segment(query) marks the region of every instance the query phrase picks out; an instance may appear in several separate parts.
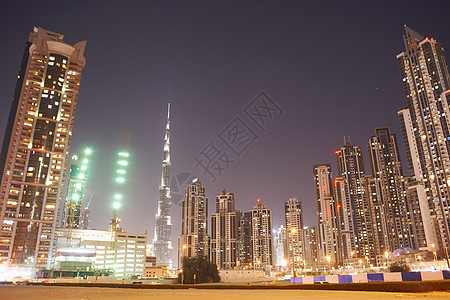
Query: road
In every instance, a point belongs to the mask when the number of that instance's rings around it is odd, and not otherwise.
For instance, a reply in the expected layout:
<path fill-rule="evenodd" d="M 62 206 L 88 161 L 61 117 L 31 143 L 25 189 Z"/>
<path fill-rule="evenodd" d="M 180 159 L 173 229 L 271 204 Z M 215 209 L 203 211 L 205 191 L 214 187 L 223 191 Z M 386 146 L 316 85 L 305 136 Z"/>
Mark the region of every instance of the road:
<path fill-rule="evenodd" d="M 303 290 L 212 290 L 190 289 L 180 290 L 160 289 L 128 289 L 84 287 L 58 287 L 36 286 L 0 286 L 0 299 L 4 300 L 15 299 L 25 300 L 30 299 L 36 300 L 67 299 L 90 300 L 103 300 L 126 299 L 134 300 L 147 299 L 181 299 L 185 300 L 189 299 L 202 300 L 239 299 L 252 300 L 271 299 L 275 300 L 310 299 L 323 299 L 330 300 L 353 299 L 374 299 L 378 300 L 389 299 L 450 299 L 450 293 L 441 292 L 425 293 L 396 293 L 374 292 L 348 291 L 325 291 Z"/>

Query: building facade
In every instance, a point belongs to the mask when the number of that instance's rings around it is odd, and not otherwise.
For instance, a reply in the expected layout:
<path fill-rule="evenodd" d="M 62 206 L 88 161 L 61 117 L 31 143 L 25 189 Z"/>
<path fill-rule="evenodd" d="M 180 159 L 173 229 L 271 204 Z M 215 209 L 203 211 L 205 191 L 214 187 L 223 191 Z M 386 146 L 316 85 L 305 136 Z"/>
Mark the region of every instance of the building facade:
<path fill-rule="evenodd" d="M 178 239 L 178 266 L 181 267 L 183 257 L 192 258 L 194 257 L 205 256 L 209 259 L 210 255 L 210 237 L 208 233 L 208 199 L 205 193 L 205 188 L 198 179 L 194 179 L 192 183 L 186 188 L 186 195 L 183 200 L 182 213 L 182 222 L 181 226 L 182 230 L 181 234 Z"/>
<path fill-rule="evenodd" d="M 441 255 L 444 247 L 449 247 L 450 209 L 449 203 L 450 195 L 450 144 L 449 111 L 447 98 L 445 93 L 450 87 L 450 78 L 444 49 L 435 39 L 426 37 L 405 26 L 405 35 L 403 36 L 405 51 L 397 55 L 397 59 L 407 104 L 405 108 L 399 111 L 399 115 L 405 146 L 410 174 L 414 176 L 416 181 L 423 181 L 431 215 L 431 220 L 423 220 L 429 223 L 436 223 Z"/>
<path fill-rule="evenodd" d="M 251 236 L 252 246 L 253 269 L 265 269 L 273 265 L 273 247 L 272 224 L 272 212 L 267 206 L 263 205 L 260 199 L 258 199 L 258 203 L 251 211 L 251 228 L 252 232 Z"/>
<path fill-rule="evenodd" d="M 313 171 L 315 187 L 318 224 L 318 235 L 319 257 L 319 262 L 325 262 L 329 260 L 331 264 L 336 265 L 336 266 L 342 263 L 340 253 L 340 245 L 338 221 L 337 206 L 335 199 L 334 191 L 331 168 L 331 164 L 313 165 Z"/>
<path fill-rule="evenodd" d="M 72 46 L 63 41 L 63 35 L 48 31 L 41 28 L 34 28 L 26 44 L 0 155 L 0 173 L 1 177 L 0 194 L 0 232 L 2 239 L 0 246 L 0 263 L 11 265 L 26 265 L 38 268 L 49 266 L 52 240 L 56 224 L 58 201 L 62 195 L 62 189 L 74 119 L 82 70 L 85 64 L 84 52 L 86 41 L 80 42 Z"/>
<path fill-rule="evenodd" d="M 159 187 L 159 191 L 158 212 L 156 215 L 154 243 L 153 241 L 154 254 L 157 258 L 158 265 L 166 265 L 170 267 L 172 266 L 172 255 L 171 232 L 172 225 L 171 222 L 171 205 L 170 182 L 170 171 L 171 167 L 170 156 L 170 102 L 168 105 L 168 111 L 166 129 L 164 141 L 164 154 L 162 168 L 161 184 Z"/>
<path fill-rule="evenodd" d="M 242 212 L 235 210 L 235 205 L 234 194 L 228 192 L 224 189 L 216 198 L 216 212 L 211 215 L 211 261 L 216 264 L 219 269 L 232 269 L 238 265 L 238 247 L 237 243 L 239 236 L 239 222 L 241 218 Z"/>

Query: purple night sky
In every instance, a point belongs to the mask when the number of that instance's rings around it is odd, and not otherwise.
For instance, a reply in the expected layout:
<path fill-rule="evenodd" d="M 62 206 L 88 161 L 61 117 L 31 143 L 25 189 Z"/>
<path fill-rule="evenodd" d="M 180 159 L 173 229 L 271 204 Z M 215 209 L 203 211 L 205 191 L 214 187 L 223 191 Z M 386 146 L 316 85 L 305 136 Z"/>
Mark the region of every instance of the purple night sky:
<path fill-rule="evenodd" d="M 215 196 L 224 188 L 235 194 L 236 208 L 247 211 L 255 205 L 257 197 L 273 211 L 275 228 L 284 223 L 284 203 L 292 196 L 303 201 L 305 225 L 315 225 L 317 221 L 312 166 L 319 163 L 331 163 L 336 173 L 334 150 L 343 144 L 343 136 L 350 136 L 354 144 L 363 147 L 367 163 L 366 142 L 376 127 L 389 126 L 395 134 L 400 135 L 397 112 L 405 103 L 395 56 L 403 50 L 403 24 L 426 36 L 434 37 L 446 47 L 450 47 L 448 1 L 409 1 L 400 3 L 389 1 L 327 1 L 283 1 L 224 1 L 220 4 L 209 1 L 45 1 L 10 1 L 2 4 L 0 15 L 3 63 L 0 69 L 0 139 L 3 135 L 24 44 L 34 25 L 66 35 L 64 41 L 71 44 L 87 39 L 86 57 L 87 63 L 83 73 L 73 133 L 71 153 L 78 151 L 81 145 L 92 147 L 88 192 L 95 198 L 91 204 L 93 228 L 106 229 L 112 216 L 112 203 L 115 155 L 120 143 L 120 131 L 124 126 L 133 128 L 130 172 L 124 193 L 126 201 L 119 213 L 124 228 L 131 232 L 148 231 L 152 240 L 160 179 L 167 101 L 171 101 L 171 144 L 172 176 L 185 172 L 199 175 L 209 198 L 209 214 L 215 209 Z M 219 140 L 218 136 L 236 116 L 245 116 L 244 108 L 263 89 L 285 112 L 267 125 L 266 131 L 245 150 L 215 182 L 204 176 L 193 159 L 209 142 Z M 172 238 L 175 248 L 180 229 L 180 213 L 179 198 L 174 196 Z M 366 174 L 371 171 L 366 163 Z"/>

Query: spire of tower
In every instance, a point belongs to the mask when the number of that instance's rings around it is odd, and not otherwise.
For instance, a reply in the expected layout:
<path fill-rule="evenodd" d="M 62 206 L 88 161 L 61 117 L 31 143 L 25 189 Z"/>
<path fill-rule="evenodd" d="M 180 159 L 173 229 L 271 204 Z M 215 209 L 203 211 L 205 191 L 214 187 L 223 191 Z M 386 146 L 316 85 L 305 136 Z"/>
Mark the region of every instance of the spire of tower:
<path fill-rule="evenodd" d="M 170 163 L 170 101 L 168 104 L 167 121 L 165 134 L 164 143 L 164 156 L 163 163 Z M 163 185 L 165 184 L 160 184 Z"/>

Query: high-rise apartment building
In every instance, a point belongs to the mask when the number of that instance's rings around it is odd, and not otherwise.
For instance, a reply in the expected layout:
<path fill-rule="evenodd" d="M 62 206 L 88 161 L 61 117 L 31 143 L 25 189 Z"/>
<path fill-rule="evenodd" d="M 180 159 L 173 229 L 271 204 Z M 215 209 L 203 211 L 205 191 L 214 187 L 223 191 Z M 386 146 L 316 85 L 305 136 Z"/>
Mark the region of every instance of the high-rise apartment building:
<path fill-rule="evenodd" d="M 405 51 L 397 55 L 397 60 L 406 98 L 407 106 L 398 112 L 400 120 L 407 156 L 409 171 L 418 181 L 423 181 L 429 208 L 431 212 L 431 219 L 422 222 L 435 223 L 440 244 L 444 247 L 449 247 L 450 221 L 450 186 L 450 137 L 448 100 L 445 92 L 450 88 L 450 77 L 443 47 L 435 39 L 426 37 L 405 26 L 405 35 L 403 36 Z"/>
<path fill-rule="evenodd" d="M 182 222 L 181 226 L 182 230 L 180 237 L 178 239 L 178 266 L 181 267 L 183 257 L 191 258 L 193 257 L 206 256 L 209 260 L 210 248 L 210 237 L 207 232 L 208 210 L 208 199 L 205 193 L 205 188 L 198 179 L 194 179 L 192 183 L 186 188 L 186 195 L 183 200 L 182 213 Z"/>
<path fill-rule="evenodd" d="M 328 261 L 334 265 L 342 264 L 340 252 L 339 229 L 338 223 L 337 206 L 334 193 L 331 168 L 331 164 L 313 165 L 313 171 L 315 187 L 317 208 L 318 228 L 318 235 L 319 257 L 320 262 L 326 262 Z"/>
<path fill-rule="evenodd" d="M 228 192 L 224 189 L 216 198 L 216 212 L 211 215 L 211 260 L 221 269 L 232 269 L 238 265 L 238 247 L 237 243 L 239 236 L 239 223 L 243 212 L 235 210 L 235 205 L 234 194 Z"/>
<path fill-rule="evenodd" d="M 397 141 L 395 134 L 391 134 L 389 128 L 376 128 L 375 135 L 369 138 L 368 149 L 373 180 L 374 179 L 379 181 L 379 188 L 376 190 L 380 193 L 383 212 L 374 216 L 380 218 L 382 215 L 384 220 L 380 220 L 380 222 L 385 222 L 386 250 L 391 252 L 402 248 L 411 248 L 410 230 L 409 230 L 406 200 L 406 195 L 405 180 L 403 175 Z"/>
<path fill-rule="evenodd" d="M 258 203 L 251 211 L 251 228 L 252 232 L 251 236 L 252 242 L 253 266 L 254 269 L 265 269 L 265 268 L 273 265 L 273 247 L 272 224 L 272 211 L 263 204 L 259 198 Z"/>
<path fill-rule="evenodd" d="M 58 200 L 62 195 L 63 182 L 73 125 L 82 70 L 85 64 L 84 52 L 86 41 L 80 42 L 72 46 L 63 41 L 63 35 L 48 31 L 41 28 L 34 28 L 26 44 L 0 155 L 0 173 L 1 177 L 0 194 L 0 263 L 11 265 L 27 265 L 42 268 L 49 266 L 52 238 L 55 229 Z"/>
<path fill-rule="evenodd" d="M 362 151 L 360 147 L 352 145 L 350 139 L 344 139 L 344 146 L 340 149 L 335 151 L 337 161 L 339 178 L 336 178 L 338 204 L 342 210 L 340 213 L 342 219 L 339 223 L 344 225 L 341 229 L 342 237 L 342 246 L 345 250 L 345 259 L 354 258 L 363 258 L 367 257 L 375 261 L 374 253 L 371 222 L 370 205 L 366 190 L 366 177 L 364 173 L 364 166 L 363 162 Z"/>
<path fill-rule="evenodd" d="M 303 232 L 303 218 L 302 205 L 300 201 L 296 198 L 289 198 L 288 202 L 285 205 L 285 221 L 286 229 L 287 257 L 288 264 L 290 268 L 298 268 L 299 265 L 303 263 L 304 257 Z"/>
<path fill-rule="evenodd" d="M 162 168 L 161 184 L 159 187 L 159 192 L 158 211 L 156 215 L 155 230 L 155 235 L 153 245 L 155 255 L 157 259 L 157 264 L 162 265 L 172 266 L 172 256 L 171 233 L 172 224 L 171 223 L 171 206 L 170 183 L 170 170 L 171 166 L 170 157 L 170 104 L 169 102 L 168 107 L 167 121 L 164 142 L 164 154 Z"/>

